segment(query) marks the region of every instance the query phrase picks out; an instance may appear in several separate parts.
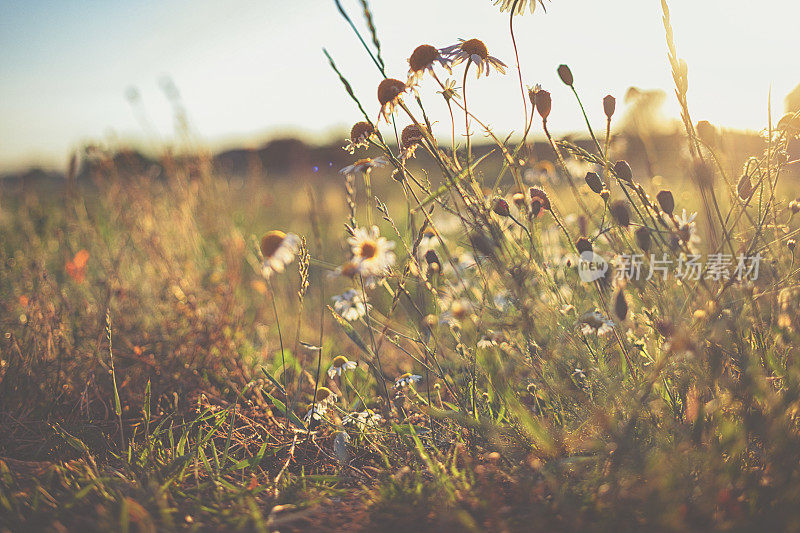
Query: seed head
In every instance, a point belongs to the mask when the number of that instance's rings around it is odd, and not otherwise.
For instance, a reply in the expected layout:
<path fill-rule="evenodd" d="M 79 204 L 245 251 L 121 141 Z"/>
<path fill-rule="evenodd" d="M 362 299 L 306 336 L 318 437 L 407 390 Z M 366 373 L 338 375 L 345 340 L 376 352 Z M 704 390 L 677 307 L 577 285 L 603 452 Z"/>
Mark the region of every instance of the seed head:
<path fill-rule="evenodd" d="M 512 200 L 515 205 L 519 208 L 522 209 L 522 208 L 525 204 L 525 196 L 522 192 L 517 192 L 512 195 Z"/>
<path fill-rule="evenodd" d="M 604 188 L 600 193 L 601 198 L 605 201 L 607 202 L 610 197 L 610 191 L 606 188 Z"/>
<path fill-rule="evenodd" d="M 787 242 L 787 246 L 790 251 L 790 252 L 794 253 L 794 252 L 796 245 L 796 240 L 794 239 L 789 239 Z"/>
<path fill-rule="evenodd" d="M 614 165 L 614 173 L 621 179 L 630 183 L 634 182 L 631 168 L 627 161 L 623 160 L 618 160 Z"/>
<path fill-rule="evenodd" d="M 286 233 L 279 230 L 272 230 L 264 235 L 261 240 L 260 247 L 261 252 L 264 258 L 271 258 L 287 237 Z"/>
<path fill-rule="evenodd" d="M 745 173 L 741 177 L 737 185 L 737 193 L 739 197 L 742 201 L 747 201 L 752 195 L 755 192 L 750 179 L 749 175 Z"/>
<path fill-rule="evenodd" d="M 713 186 L 714 178 L 714 171 L 710 166 L 702 161 L 697 161 L 693 167 L 694 173 L 698 184 L 702 187 L 709 188 Z"/>
<path fill-rule="evenodd" d="M 360 121 L 353 125 L 351 129 L 350 136 L 350 140 L 354 143 L 360 143 L 364 141 L 370 137 L 375 131 L 373 125 L 365 121 Z"/>
<path fill-rule="evenodd" d="M 614 114 L 616 105 L 616 99 L 611 95 L 606 95 L 603 100 L 603 109 L 609 121 Z"/>
<path fill-rule="evenodd" d="M 510 216 L 509 203 L 503 198 L 498 197 L 493 199 L 492 206 L 492 211 L 498 215 L 504 217 Z"/>
<path fill-rule="evenodd" d="M 662 210 L 668 215 L 672 215 L 674 211 L 675 205 L 674 199 L 671 191 L 667 190 L 663 190 L 658 193 L 656 197 L 659 204 Z"/>
<path fill-rule="evenodd" d="M 648 252 L 651 245 L 651 239 L 650 230 L 644 226 L 640 226 L 635 232 L 635 237 L 637 244 L 644 252 Z"/>
<path fill-rule="evenodd" d="M 380 82 L 377 93 L 379 102 L 382 106 L 391 102 L 406 90 L 406 83 L 396 79 L 388 78 Z"/>
<path fill-rule="evenodd" d="M 586 183 L 593 192 L 600 194 L 604 187 L 602 180 L 598 174 L 594 172 L 587 172 L 585 179 Z"/>
<path fill-rule="evenodd" d="M 421 143 L 424 137 L 423 131 L 416 125 L 412 124 L 404 128 L 401 134 L 401 143 L 403 148 L 408 149 L 413 147 Z"/>
<path fill-rule="evenodd" d="M 709 122 L 704 120 L 698 122 L 695 129 L 698 137 L 705 144 L 713 147 L 716 142 L 717 133 L 716 128 Z"/>
<path fill-rule="evenodd" d="M 488 50 L 486 46 L 481 40 L 473 38 L 468 40 L 461 43 L 461 50 L 470 56 L 477 55 L 483 60 L 487 59 L 489 55 Z"/>
<path fill-rule="evenodd" d="M 557 71 L 560 78 L 563 83 L 568 86 L 572 88 L 574 81 L 573 75 L 569 67 L 565 64 L 560 64 Z"/>
<path fill-rule="evenodd" d="M 429 268 L 437 272 L 441 271 L 442 266 L 439 258 L 437 254 L 434 250 L 428 250 L 425 254 L 424 258 L 425 258 L 427 265 L 428 263 Z"/>
<path fill-rule="evenodd" d="M 538 187 L 531 187 L 529 190 L 529 194 L 531 201 L 532 215 L 537 216 L 544 211 L 551 211 L 551 204 L 548 196 L 544 190 Z"/>
<path fill-rule="evenodd" d="M 423 71 L 431 66 L 439 57 L 439 50 L 431 45 L 424 44 L 417 47 L 409 58 L 410 69 L 415 72 Z"/>
<path fill-rule="evenodd" d="M 610 211 L 612 216 L 617 222 L 620 226 L 624 227 L 628 227 L 630 223 L 630 216 L 628 207 L 625 201 L 621 200 L 617 200 L 611 204 Z"/>

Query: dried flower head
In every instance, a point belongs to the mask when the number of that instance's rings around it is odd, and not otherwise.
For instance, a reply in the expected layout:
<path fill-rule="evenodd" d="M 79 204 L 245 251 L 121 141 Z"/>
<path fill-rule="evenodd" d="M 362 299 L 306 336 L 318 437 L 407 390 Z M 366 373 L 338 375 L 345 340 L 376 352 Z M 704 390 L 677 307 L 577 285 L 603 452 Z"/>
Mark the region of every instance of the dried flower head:
<path fill-rule="evenodd" d="M 623 289 L 619 289 L 616 293 L 613 298 L 613 310 L 615 315 L 619 322 L 623 322 L 626 318 L 629 310 L 629 306 Z"/>
<path fill-rule="evenodd" d="M 500 73 L 504 75 L 506 66 L 502 61 L 490 55 L 486 46 L 483 42 L 478 39 L 472 39 L 466 40 L 460 39 L 460 43 L 440 49 L 440 53 L 451 61 L 451 65 L 454 66 L 464 61 L 468 61 L 468 65 L 473 62 L 477 68 L 477 77 L 480 78 L 485 68 L 488 76 L 491 66 Z"/>
<path fill-rule="evenodd" d="M 753 186 L 749 175 L 745 173 L 741 177 L 737 185 L 737 193 L 739 197 L 742 201 L 747 201 L 752 196 L 755 191 Z"/>
<path fill-rule="evenodd" d="M 492 202 L 492 211 L 496 214 L 503 217 L 508 217 L 510 214 L 510 210 L 508 202 L 504 199 L 499 197 L 495 197 Z"/>
<path fill-rule="evenodd" d="M 406 84 L 398 79 L 388 78 L 380 82 L 377 93 L 378 100 L 381 106 L 378 121 L 382 117 L 388 121 L 388 116 L 392 114 L 396 105 L 400 102 L 402 95 L 408 88 Z"/>
<path fill-rule="evenodd" d="M 450 71 L 450 65 L 451 61 L 446 57 L 442 55 L 439 49 L 427 44 L 423 44 L 416 48 L 408 60 L 410 66 L 407 85 L 410 86 L 416 85 L 427 70 L 433 72 L 434 65 L 438 63 L 441 66 Z"/>
<path fill-rule="evenodd" d="M 414 157 L 416 149 L 422 142 L 425 137 L 423 130 L 419 126 L 412 124 L 404 128 L 401 134 L 401 144 L 403 151 L 403 158 L 406 159 Z"/>
<path fill-rule="evenodd" d="M 613 331 L 614 323 L 606 318 L 598 311 L 594 310 L 586 313 L 579 319 L 579 325 L 582 333 L 585 335 L 595 334 L 599 336 L 604 336 Z"/>
<path fill-rule="evenodd" d="M 622 200 L 617 200 L 611 204 L 609 209 L 611 214 L 614 219 L 620 226 L 624 227 L 628 227 L 630 223 L 630 215 L 627 203 Z"/>
<path fill-rule="evenodd" d="M 552 207 L 548 196 L 544 190 L 538 187 L 531 187 L 529 190 L 529 194 L 531 202 L 531 208 L 533 216 L 540 216 L 545 211 L 551 211 Z"/>
<path fill-rule="evenodd" d="M 269 278 L 275 272 L 283 272 L 286 266 L 293 261 L 301 240 L 297 235 L 291 233 L 287 234 L 278 230 L 272 230 L 263 236 L 260 243 L 260 249 L 262 257 L 262 273 L 265 278 Z"/>
<path fill-rule="evenodd" d="M 648 252 L 651 245 L 651 238 L 650 229 L 644 226 L 640 226 L 635 232 L 635 237 L 637 244 L 644 252 Z"/>
<path fill-rule="evenodd" d="M 369 140 L 372 135 L 376 134 L 376 131 L 373 125 L 365 121 L 360 121 L 353 125 L 350 132 L 350 136 L 344 149 L 350 153 L 354 153 L 355 149 L 359 147 L 367 147 L 369 144 Z"/>
<path fill-rule="evenodd" d="M 529 97 L 543 121 L 546 121 L 551 111 L 552 102 L 550 93 L 547 91 L 542 89 L 540 85 L 537 84 L 533 89 L 529 89 Z"/>
<path fill-rule="evenodd" d="M 593 252 L 593 246 L 591 242 L 585 237 L 581 237 L 575 242 L 575 246 L 577 250 L 580 255 L 584 254 L 586 252 Z"/>
<path fill-rule="evenodd" d="M 522 15 L 525 11 L 526 6 L 530 3 L 530 12 L 533 14 L 537 5 L 537 0 L 496 0 L 494 5 L 500 5 L 501 12 L 509 11 L 512 15 Z M 538 0 L 538 5 L 541 5 L 542 9 L 546 9 L 542 0 Z"/>
<path fill-rule="evenodd" d="M 709 146 L 713 147 L 716 143 L 717 132 L 715 127 L 708 121 L 703 120 L 698 122 L 695 129 L 698 137 L 704 143 Z"/>

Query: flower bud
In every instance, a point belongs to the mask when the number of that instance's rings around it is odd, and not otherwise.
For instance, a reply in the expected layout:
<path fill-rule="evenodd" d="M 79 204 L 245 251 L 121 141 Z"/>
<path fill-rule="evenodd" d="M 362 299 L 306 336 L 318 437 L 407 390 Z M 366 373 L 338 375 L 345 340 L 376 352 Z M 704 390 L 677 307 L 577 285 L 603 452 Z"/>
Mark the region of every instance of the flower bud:
<path fill-rule="evenodd" d="M 601 198 L 605 201 L 607 202 L 610 197 L 610 192 L 608 189 L 604 188 L 600 193 Z"/>
<path fill-rule="evenodd" d="M 656 197 L 662 210 L 669 215 L 673 214 L 675 205 L 673 196 L 671 192 L 667 190 L 663 190 L 658 193 Z"/>
<path fill-rule="evenodd" d="M 428 250 L 424 257 L 430 269 L 436 272 L 441 271 L 442 266 L 438 256 L 434 250 Z"/>
<path fill-rule="evenodd" d="M 535 106 L 537 111 L 543 120 L 545 122 L 550 113 L 552 102 L 550 93 L 542 89 L 538 89 L 534 94 Z"/>
<path fill-rule="evenodd" d="M 557 70 L 559 76 L 562 82 L 566 85 L 572 87 L 574 82 L 573 75 L 569 67 L 565 64 L 561 64 Z"/>
<path fill-rule="evenodd" d="M 614 114 L 616 105 L 616 99 L 611 95 L 606 95 L 603 100 L 603 108 L 606 115 L 609 121 Z"/>
<path fill-rule="evenodd" d="M 604 187 L 602 180 L 598 174 L 594 172 L 587 172 L 585 179 L 586 183 L 593 192 L 600 194 Z"/>
<path fill-rule="evenodd" d="M 698 137 L 702 142 L 709 146 L 714 146 L 716 141 L 717 134 L 716 129 L 710 122 L 704 120 L 698 122 L 695 129 Z"/>
<path fill-rule="evenodd" d="M 498 215 L 504 217 L 509 217 L 510 213 L 508 202 L 502 198 L 498 197 L 494 199 L 492 205 L 492 211 Z"/>
<path fill-rule="evenodd" d="M 525 202 L 525 195 L 521 192 L 517 192 L 512 195 L 512 200 L 515 205 L 520 209 L 524 208 Z"/>
<path fill-rule="evenodd" d="M 750 179 L 749 175 L 743 174 L 740 179 L 737 185 L 737 193 L 739 197 L 742 201 L 747 201 L 752 195 L 755 192 Z"/>
<path fill-rule="evenodd" d="M 787 246 L 789 249 L 793 254 L 796 246 L 796 240 L 794 239 L 789 239 L 787 242 Z"/>
<path fill-rule="evenodd" d="M 619 178 L 630 183 L 634 182 L 633 181 L 632 171 L 630 166 L 625 160 L 619 160 L 614 165 L 614 172 L 617 176 Z"/>
<path fill-rule="evenodd" d="M 551 210 L 551 206 L 549 198 L 545 191 L 538 187 L 531 187 L 529 190 L 529 194 L 531 201 L 532 212 L 534 216 L 538 216 L 543 211 L 547 211 Z"/>
<path fill-rule="evenodd" d="M 613 203 L 610 208 L 611 215 L 618 224 L 623 227 L 628 227 L 630 223 L 630 216 L 628 208 L 626 203 L 622 200 L 618 200 Z"/>

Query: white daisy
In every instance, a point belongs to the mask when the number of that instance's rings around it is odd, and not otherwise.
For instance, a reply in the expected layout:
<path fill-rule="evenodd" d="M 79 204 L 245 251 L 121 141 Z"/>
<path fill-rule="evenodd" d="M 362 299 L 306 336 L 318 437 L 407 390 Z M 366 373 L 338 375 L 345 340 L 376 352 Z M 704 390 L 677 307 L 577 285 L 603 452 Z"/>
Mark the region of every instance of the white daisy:
<path fill-rule="evenodd" d="M 460 39 L 460 43 L 446 47 L 440 50 L 442 55 L 452 60 L 452 67 L 464 61 L 475 64 L 477 69 L 477 77 L 479 78 L 485 69 L 488 77 L 491 66 L 503 75 L 505 72 L 506 65 L 498 59 L 489 55 L 486 45 L 481 41 L 477 39 L 472 39 L 466 40 Z"/>
<path fill-rule="evenodd" d="M 524 12 L 527 4 L 530 1 L 530 12 L 533 13 L 537 5 L 537 0 L 500 0 L 496 0 L 495 5 L 500 5 L 501 12 L 507 11 L 512 13 L 512 15 L 522 15 Z M 544 10 L 543 0 L 538 0 L 538 2 Z"/>
<path fill-rule="evenodd" d="M 594 310 L 584 314 L 579 321 L 580 330 L 584 335 L 588 335 L 595 333 L 599 336 L 604 336 L 613 331 L 614 323 L 606 318 L 598 311 Z"/>
<path fill-rule="evenodd" d="M 381 415 L 376 413 L 368 409 L 361 412 L 348 413 L 342 420 L 343 425 L 352 425 L 363 431 L 368 428 L 374 427 L 378 425 L 382 419 Z"/>
<path fill-rule="evenodd" d="M 348 371 L 353 370 L 357 367 L 357 363 L 349 360 L 343 356 L 338 356 L 333 359 L 332 364 L 329 368 L 327 372 L 328 376 L 332 379 L 337 375 L 341 376 L 344 372 Z"/>
<path fill-rule="evenodd" d="M 395 255 L 392 251 L 396 244 L 380 236 L 377 225 L 370 228 L 356 228 L 352 237 L 348 239 L 353 255 L 353 262 L 358 268 L 359 274 L 377 276 L 385 275 L 394 264 L 396 259 Z"/>
<path fill-rule="evenodd" d="M 262 273 L 265 278 L 269 278 L 273 272 L 283 272 L 286 266 L 292 262 L 299 246 L 300 240 L 298 236 L 291 233 L 287 234 L 278 230 L 273 230 L 264 235 L 261 240 L 260 249 L 262 256 Z"/>
<path fill-rule="evenodd" d="M 409 373 L 405 373 L 396 380 L 395 384 L 395 388 L 403 388 L 411 385 L 414 383 L 419 382 L 422 378 L 422 376 Z"/>
<path fill-rule="evenodd" d="M 354 289 L 351 289 L 340 295 L 332 296 L 334 310 L 345 319 L 352 322 L 357 320 L 365 315 L 371 305 L 365 301 L 363 295 Z"/>
<path fill-rule="evenodd" d="M 673 221 L 677 230 L 677 236 L 681 242 L 687 246 L 692 253 L 697 253 L 699 245 L 701 241 L 700 237 L 698 233 L 696 220 L 697 214 L 696 212 L 689 215 L 684 208 L 680 216 L 675 217 Z"/>
<path fill-rule="evenodd" d="M 366 158 L 358 160 L 353 164 L 343 168 L 339 171 L 343 174 L 348 175 L 358 173 L 366 173 L 370 171 L 374 168 L 384 167 L 387 163 L 386 157 L 381 156 L 374 159 Z"/>

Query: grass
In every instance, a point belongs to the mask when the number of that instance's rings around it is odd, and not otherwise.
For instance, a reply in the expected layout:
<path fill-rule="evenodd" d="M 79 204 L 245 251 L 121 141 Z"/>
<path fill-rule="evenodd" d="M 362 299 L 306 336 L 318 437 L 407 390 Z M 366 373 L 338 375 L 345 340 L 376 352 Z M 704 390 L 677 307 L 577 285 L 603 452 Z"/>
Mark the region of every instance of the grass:
<path fill-rule="evenodd" d="M 688 149 L 679 165 L 668 165 L 669 154 L 648 153 L 648 166 L 670 171 L 658 179 L 618 161 L 628 156 L 613 131 L 580 146 L 549 135 L 549 92 L 521 87 L 525 129 L 550 139 L 549 164 L 536 159 L 525 139 L 512 141 L 466 111 L 474 64 L 468 58 L 461 89 L 425 72 L 421 83 L 441 83 L 451 117 L 430 117 L 422 102 L 403 92 L 377 134 L 355 140 L 355 159 L 369 155 L 386 164 L 341 175 L 297 176 L 291 181 L 233 180 L 216 174 L 209 156 L 199 151 L 179 159 L 166 155 L 149 171 L 132 173 L 122 160 L 95 149 L 81 153 L 84 173 L 74 164 L 64 183 L 30 182 L 0 188 L 0 324 L 0 423 L 0 527 L 10 530 L 469 530 L 798 530 L 800 366 L 797 360 L 800 293 L 794 250 L 799 206 L 788 144 L 797 136 L 796 114 L 768 125 L 756 153 L 731 153 L 714 127 L 691 122 L 684 65 L 678 57 L 664 2 L 665 26 Z M 679 264 L 697 252 L 704 260 L 698 279 L 615 276 L 625 257 L 640 253 L 644 272 L 665 258 Z M 612 263 L 606 276 L 586 282 L 577 252 L 590 248 Z M 368 37 L 357 36 L 379 71 L 393 71 L 382 59 L 374 20 L 367 18 Z M 485 147 L 455 146 L 461 120 L 493 142 L 489 158 Z M 758 274 L 735 275 L 738 256 L 761 255 Z M 705 259 L 717 253 L 731 256 L 728 276 L 716 276 Z M 432 119 L 453 127 L 443 142 L 428 134 Z M 598 115 L 601 103 L 581 103 L 577 86 L 572 89 L 588 118 Z M 370 126 L 378 126 L 372 106 L 356 101 Z M 338 355 L 357 364 L 328 374 Z M 386 142 L 409 126 L 398 143 Z M 345 74 L 336 71 L 355 100 Z"/>

